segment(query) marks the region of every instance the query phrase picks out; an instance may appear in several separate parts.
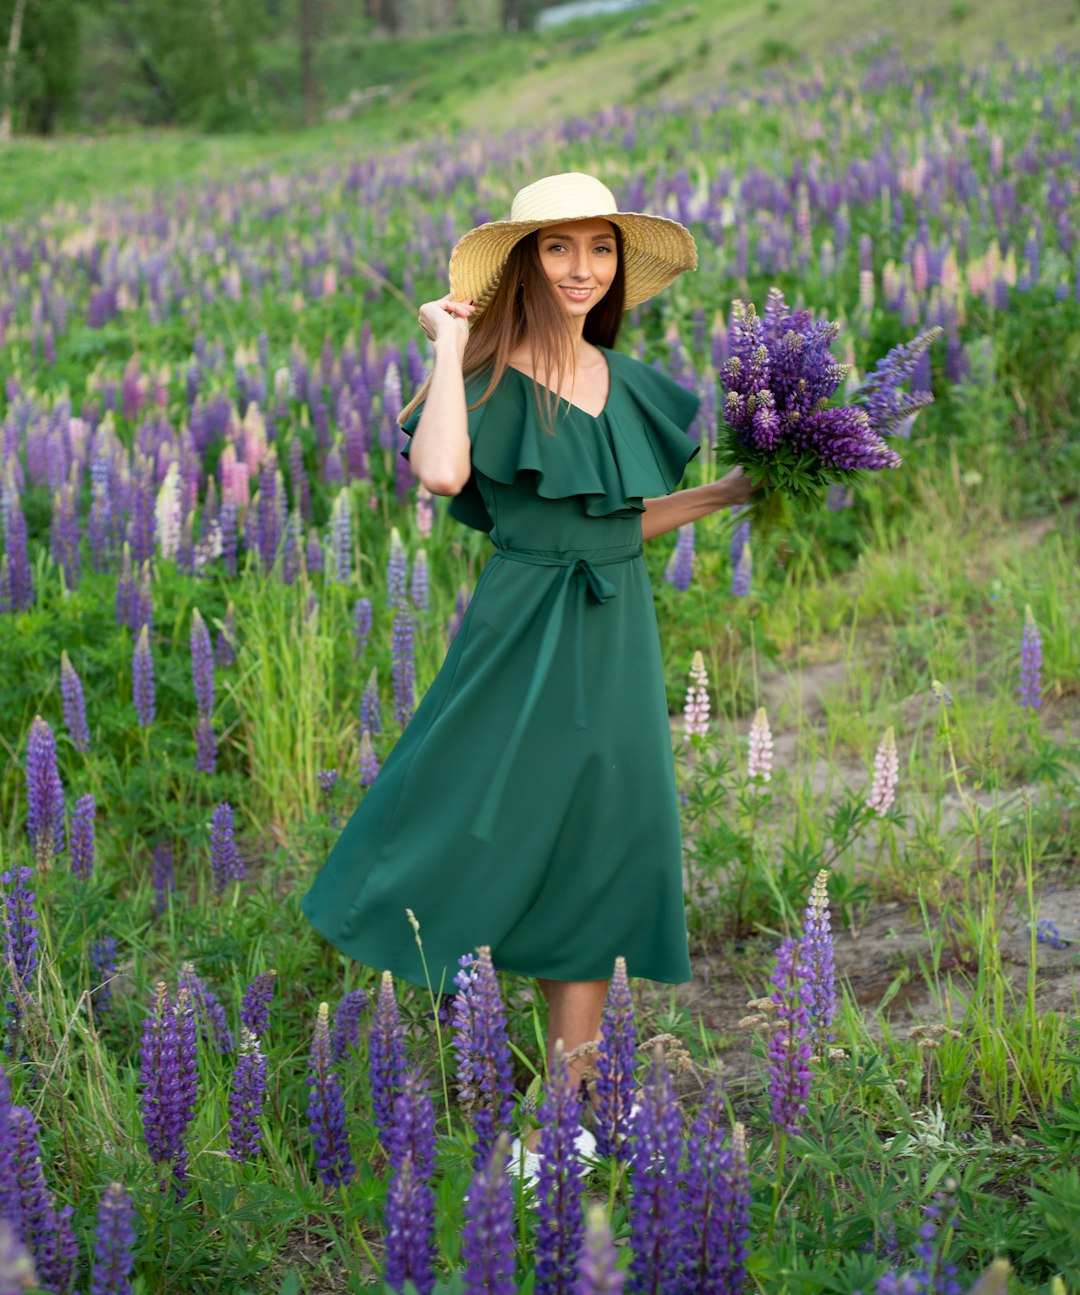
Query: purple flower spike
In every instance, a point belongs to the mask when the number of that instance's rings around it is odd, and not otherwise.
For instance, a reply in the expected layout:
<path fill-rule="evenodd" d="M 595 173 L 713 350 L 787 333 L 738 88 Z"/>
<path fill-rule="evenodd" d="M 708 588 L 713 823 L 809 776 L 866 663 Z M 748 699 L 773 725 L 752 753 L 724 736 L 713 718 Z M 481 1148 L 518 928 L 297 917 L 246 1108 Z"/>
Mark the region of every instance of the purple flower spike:
<path fill-rule="evenodd" d="M 1021 643 L 1021 655 L 1019 700 L 1021 705 L 1036 711 L 1041 705 L 1042 695 L 1041 677 L 1042 657 L 1042 645 L 1040 633 L 1029 604 L 1025 609 L 1025 617 Z"/>
<path fill-rule="evenodd" d="M 510 1181 L 505 1168 L 508 1155 L 508 1139 L 505 1133 L 497 1138 L 487 1163 L 474 1174 L 465 1203 L 465 1220 L 462 1236 L 463 1279 L 466 1295 L 515 1295 L 515 1250 L 513 1230 L 513 1201 Z"/>
<path fill-rule="evenodd" d="M 833 1037 L 831 1026 L 836 1011 L 835 966 L 831 932 L 828 890 L 829 869 L 822 869 L 817 875 L 804 916 L 802 946 L 802 960 L 807 969 L 808 1009 L 812 1041 L 820 1049 Z"/>
<path fill-rule="evenodd" d="M 407 605 L 399 605 L 395 611 L 392 638 L 392 670 L 395 720 L 402 729 L 408 724 L 415 707 L 415 650 L 413 620 L 413 613 Z"/>
<path fill-rule="evenodd" d="M 743 1136 L 739 1125 L 731 1145 L 728 1141 L 722 1090 L 715 1079 L 711 1081 L 687 1142 L 687 1167 L 679 1240 L 682 1253 L 684 1289 L 727 1295 L 735 1295 L 742 1290 L 750 1222 L 748 1185 L 746 1181 L 744 1140 L 737 1149 L 735 1142 Z"/>
<path fill-rule="evenodd" d="M 192 962 L 184 961 L 181 967 L 178 980 L 178 989 L 188 991 L 201 1037 L 220 1054 L 231 1053 L 235 1047 L 233 1036 L 228 1026 L 225 1010 L 214 993 L 197 973 Z"/>
<path fill-rule="evenodd" d="M 76 750 L 83 752 L 89 751 L 90 741 L 83 688 L 81 680 L 65 650 L 62 652 L 61 671 L 62 712 L 69 735 Z"/>
<path fill-rule="evenodd" d="M 70 1220 L 73 1208 L 67 1205 L 58 1211 L 44 1176 L 38 1125 L 31 1111 L 24 1106 L 11 1106 L 9 1117 L 13 1139 L 22 1239 L 32 1255 L 39 1285 L 48 1291 L 67 1291 L 73 1279 L 78 1250 Z"/>
<path fill-rule="evenodd" d="M 680 592 L 688 591 L 692 582 L 695 553 L 695 530 L 693 522 L 679 526 L 677 533 L 676 545 L 664 573 L 664 578 Z"/>
<path fill-rule="evenodd" d="M 194 690 L 198 713 L 202 716 L 211 716 L 214 704 L 214 668 L 213 651 L 209 633 L 201 613 L 196 607 L 193 612 L 190 640 Z"/>
<path fill-rule="evenodd" d="M 233 812 L 229 802 L 222 802 L 214 810 L 210 826 L 211 864 L 215 892 L 219 897 L 223 894 L 229 880 L 241 880 L 247 873 L 234 839 Z"/>
<path fill-rule="evenodd" d="M 174 886 L 174 876 L 171 846 L 166 842 L 156 842 L 153 848 L 152 859 L 152 881 L 155 894 L 155 912 L 160 915 L 165 912 L 168 906 L 168 898 Z"/>
<path fill-rule="evenodd" d="M 101 1014 L 108 1010 L 112 1000 L 112 982 L 117 973 L 117 944 L 114 936 L 106 935 L 91 945 L 90 952 L 91 974 L 92 983 L 91 996 L 94 1012 Z"/>
<path fill-rule="evenodd" d="M 270 970 L 260 974 L 248 985 L 243 996 L 239 1013 L 240 1023 L 260 1038 L 264 1035 L 269 1021 L 269 1004 L 273 997 L 276 980 L 276 971 Z"/>
<path fill-rule="evenodd" d="M 23 1003 L 31 993 L 33 977 L 39 962 L 39 949 L 38 916 L 34 907 L 35 891 L 31 889 L 34 877 L 33 870 L 28 866 L 21 864 L 16 873 L 7 870 L 0 877 L 3 886 L 5 951 L 5 961 L 11 972 L 11 988 L 15 998 L 8 1005 L 13 1022 L 17 1024 L 21 1020 Z"/>
<path fill-rule="evenodd" d="M 54 857 L 64 849 L 64 792 L 57 766 L 55 741 L 51 728 L 38 714 L 32 722 L 29 736 L 26 773 L 28 804 L 28 832 L 37 865 L 42 872 L 49 870 Z"/>
<path fill-rule="evenodd" d="M 934 400 L 930 391 L 900 392 L 900 385 L 912 375 L 919 361 L 930 346 L 943 332 L 942 327 L 936 326 L 921 333 L 910 342 L 896 346 L 876 364 L 875 368 L 855 394 L 854 399 L 865 408 L 872 428 L 880 436 L 888 436 L 902 429 L 909 429 L 911 421 L 920 409 Z"/>
<path fill-rule="evenodd" d="M 345 1106 L 339 1080 L 332 1066 L 328 1022 L 328 1004 L 320 1003 L 311 1050 L 307 1080 L 310 1092 L 308 1108 L 309 1125 L 315 1153 L 316 1171 L 320 1180 L 328 1187 L 349 1183 L 355 1173 L 346 1128 Z"/>
<path fill-rule="evenodd" d="M 414 562 L 410 583 L 410 598 L 415 609 L 422 612 L 428 610 L 429 602 L 429 579 L 426 550 L 420 548 L 417 553 Z"/>
<path fill-rule="evenodd" d="M 259 1123 L 266 1092 L 267 1061 L 260 1049 L 258 1039 L 251 1029 L 241 1025 L 241 1042 L 229 1102 L 230 1117 L 228 1154 L 235 1163 L 247 1163 L 259 1154 L 261 1135 Z"/>
<path fill-rule="evenodd" d="M 89 1291 L 90 1295 L 132 1295 L 132 1286 L 129 1280 L 133 1267 L 132 1249 L 135 1241 L 133 1202 L 121 1183 L 113 1182 L 107 1188 L 98 1210 L 94 1252 L 95 1256 Z"/>
<path fill-rule="evenodd" d="M 19 1238 L 17 1231 L 6 1215 L 0 1215 L 0 1289 L 13 1295 L 40 1287 L 32 1257 Z"/>
<path fill-rule="evenodd" d="M 452 1008 L 455 1053 L 457 1058 L 457 1085 L 462 1103 L 471 1115 L 475 1138 L 473 1168 L 478 1170 L 486 1163 L 497 1134 L 508 1126 L 513 1109 L 512 1068 L 504 1008 L 489 947 L 481 946 L 475 959 L 467 955 L 459 961 L 462 967 L 453 980 L 458 989 Z"/>
<path fill-rule="evenodd" d="M 369 1074 L 373 1116 L 380 1140 L 384 1147 L 390 1147 L 393 1133 L 393 1107 L 396 1096 L 402 1089 L 406 1065 L 404 1042 L 391 972 L 384 970 L 369 1039 Z"/>
<path fill-rule="evenodd" d="M 217 754 L 217 748 L 216 737 L 210 717 L 206 715 L 200 715 L 197 720 L 196 731 L 196 752 L 195 767 L 198 772 L 213 774 L 216 770 Z"/>
<path fill-rule="evenodd" d="M 777 1027 L 769 1040 L 770 1076 L 770 1118 L 778 1130 L 793 1134 L 800 1133 L 810 1089 L 810 1054 L 808 1009 L 810 970 L 804 960 L 801 944 L 788 938 L 780 947 L 772 980 L 775 988 L 770 996 L 776 1007 Z"/>
<path fill-rule="evenodd" d="M 7 575 L 5 583 L 6 603 L 0 610 L 16 612 L 28 609 L 33 605 L 35 596 L 34 584 L 27 543 L 27 528 L 18 495 L 9 475 L 8 484 L 0 486 L 3 506 L 0 510 L 4 520 L 3 532 L 6 548 L 5 554 Z"/>
<path fill-rule="evenodd" d="M 411 1070 L 405 1074 L 401 1092 L 397 1094 L 394 1103 L 394 1120 L 388 1150 L 388 1159 L 391 1167 L 396 1168 L 403 1163 L 406 1155 L 411 1155 L 418 1176 L 424 1181 L 429 1180 L 435 1171 L 435 1119 L 432 1099 L 418 1072 Z"/>
<path fill-rule="evenodd" d="M 395 526 L 391 531 L 386 576 L 387 589 L 386 604 L 389 609 L 398 609 L 407 607 L 408 559 L 398 530 Z"/>
<path fill-rule="evenodd" d="M 560 1042 L 556 1046 L 544 1100 L 539 1113 L 541 1128 L 539 1147 L 540 1163 L 537 1187 L 536 1268 L 536 1295 L 560 1295 L 571 1290 L 583 1238 L 582 1191 L 583 1167 L 576 1154 L 575 1141 L 579 1131 L 578 1085 L 566 1062 Z"/>
<path fill-rule="evenodd" d="M 373 784 L 379 773 L 381 767 L 375 752 L 370 730 L 364 726 L 361 736 L 358 765 L 360 787 L 367 787 Z"/>
<path fill-rule="evenodd" d="M 17 1236 L 22 1235 L 22 1219 L 17 1170 L 18 1166 L 15 1129 L 11 1119 L 12 1107 L 9 1082 L 5 1073 L 0 1066 L 0 1221 L 5 1220 L 10 1222 Z"/>
<path fill-rule="evenodd" d="M 373 666 L 361 697 L 360 712 L 360 726 L 362 730 L 366 728 L 374 735 L 382 732 L 381 711 L 377 672 Z"/>
<path fill-rule="evenodd" d="M 626 1275 L 617 1268 L 616 1253 L 606 1212 L 602 1206 L 592 1205 L 588 1211 L 583 1248 L 579 1260 L 577 1281 L 573 1289 L 573 1295 L 622 1295 Z"/>
<path fill-rule="evenodd" d="M 411 1282 L 419 1295 L 430 1295 L 435 1285 L 434 1263 L 437 1253 L 434 1235 L 434 1200 L 432 1190 L 420 1177 L 409 1153 L 393 1173 L 387 1196 L 385 1216 L 386 1239 L 384 1279 L 394 1292 L 403 1292 L 406 1282 Z"/>
<path fill-rule="evenodd" d="M 133 699 L 140 727 L 148 728 L 154 721 L 156 710 L 153 664 L 148 635 L 149 627 L 145 622 L 140 630 L 134 654 L 133 671 Z"/>
<path fill-rule="evenodd" d="M 186 1132 L 194 1111 L 197 1088 L 197 1027 L 194 1009 L 187 991 L 179 990 L 175 1002 L 170 1001 L 165 983 L 158 982 L 153 1009 L 143 1024 L 140 1077 L 143 1093 L 141 1102 L 144 1130 L 150 1156 L 153 1163 L 171 1166 L 176 1200 L 182 1199 L 186 1193 L 187 1161 Z M 164 1191 L 167 1180 L 163 1178 L 161 1186 Z"/>
<path fill-rule="evenodd" d="M 626 1162 L 630 1157 L 629 1131 L 634 1087 L 634 1070 L 637 1036 L 634 1008 L 627 977 L 625 958 L 619 955 L 615 961 L 613 977 L 609 986 L 601 1022 L 601 1037 L 597 1058 L 597 1149 L 600 1155 L 614 1155 Z"/>
<path fill-rule="evenodd" d="M 633 1122 L 633 1149 L 630 1170 L 631 1193 L 629 1215 L 633 1256 L 630 1268 L 632 1288 L 664 1295 L 676 1295 L 682 1289 L 678 1277 L 679 1247 L 676 1241 L 680 1214 L 679 1161 L 681 1150 L 681 1117 L 671 1076 L 661 1047 L 656 1045 L 649 1077 Z"/>
<path fill-rule="evenodd" d="M 370 598 L 362 597 L 355 600 L 354 609 L 355 651 L 358 659 L 362 657 L 367 644 L 371 629 L 373 616 Z"/>
<path fill-rule="evenodd" d="M 357 989 L 345 993 L 334 1014 L 332 1041 L 332 1055 L 336 1064 L 344 1060 L 350 1050 L 358 1047 L 360 1036 L 360 1017 L 370 1006 L 370 996 L 365 989 Z"/>
<path fill-rule="evenodd" d="M 76 800 L 72 816 L 70 850 L 72 872 L 78 880 L 87 881 L 92 873 L 94 860 L 95 842 L 94 822 L 96 810 L 94 796 L 89 793 Z"/>
<path fill-rule="evenodd" d="M 731 589 L 732 595 L 736 597 L 748 597 L 752 581 L 752 551 L 748 536 L 740 548 L 738 560 L 733 569 Z"/>

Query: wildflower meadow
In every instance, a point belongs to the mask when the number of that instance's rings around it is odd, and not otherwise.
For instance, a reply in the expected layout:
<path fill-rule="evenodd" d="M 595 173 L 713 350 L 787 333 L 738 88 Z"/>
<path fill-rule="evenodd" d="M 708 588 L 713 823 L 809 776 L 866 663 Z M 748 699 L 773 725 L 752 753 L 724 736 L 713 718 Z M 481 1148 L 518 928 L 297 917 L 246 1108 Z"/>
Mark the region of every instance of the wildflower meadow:
<path fill-rule="evenodd" d="M 0 1291 L 160 1295 L 377 1291 L 511 1295 L 1080 1293 L 1080 781 L 1080 128 L 1077 55 L 914 65 L 875 45 L 850 58 L 736 90 L 532 129 L 363 149 L 290 168 L 265 166 L 35 209 L 0 226 L 0 877 L 4 941 L 4 1048 L 0 1064 Z M 675 987 L 631 980 L 617 958 L 583 1093 L 560 1053 L 546 1066 L 542 999 L 529 980 L 495 970 L 490 948 L 462 949 L 456 980 L 419 989 L 346 958 L 314 934 L 298 903 L 439 667 L 490 547 L 412 479 L 395 418 L 430 366 L 415 307 L 442 294 L 450 246 L 469 226 L 505 215 L 514 190 L 536 176 L 575 168 L 603 176 L 625 209 L 668 214 L 695 232 L 701 269 L 627 316 L 620 345 L 702 395 L 688 486 L 720 476 L 742 445 L 766 498 L 648 542 L 682 811 L 693 982 Z M 750 304 L 765 323 L 794 311 L 788 358 L 831 343 L 825 410 L 772 353 L 772 378 L 750 362 Z M 846 435 L 832 465 L 873 471 L 807 475 L 805 450 Z M 509 1164 L 514 1140 L 539 1127 L 539 1171 Z M 906 394 L 875 365 L 899 353 Z"/>

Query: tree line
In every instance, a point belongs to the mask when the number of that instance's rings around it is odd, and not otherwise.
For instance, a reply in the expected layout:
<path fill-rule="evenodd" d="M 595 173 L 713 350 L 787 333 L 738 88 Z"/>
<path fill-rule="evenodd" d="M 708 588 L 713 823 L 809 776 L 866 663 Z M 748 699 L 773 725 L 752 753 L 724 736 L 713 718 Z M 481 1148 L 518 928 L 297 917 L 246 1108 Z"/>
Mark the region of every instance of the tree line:
<path fill-rule="evenodd" d="M 552 0 L 359 0 L 280 0 L 0 0 L 0 142 L 16 134 L 50 134 L 80 123 L 80 102 L 95 94 L 94 78 L 118 74 L 131 83 L 129 118 L 139 124 L 187 124 L 213 129 L 246 124 L 243 109 L 251 86 L 259 80 L 266 45 L 294 47 L 304 118 L 310 125 L 320 109 L 319 49 L 345 27 L 375 40 L 463 28 L 525 30 Z"/>

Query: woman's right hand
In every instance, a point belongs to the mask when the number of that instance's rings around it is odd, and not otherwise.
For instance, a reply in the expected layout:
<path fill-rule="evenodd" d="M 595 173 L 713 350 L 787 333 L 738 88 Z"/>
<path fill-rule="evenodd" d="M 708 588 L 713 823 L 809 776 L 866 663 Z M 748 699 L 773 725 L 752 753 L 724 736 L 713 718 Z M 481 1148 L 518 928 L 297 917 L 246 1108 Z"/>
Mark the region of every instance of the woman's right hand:
<path fill-rule="evenodd" d="M 425 335 L 437 344 L 441 341 L 452 338 L 457 342 L 462 352 L 468 337 L 468 319 L 473 313 L 476 307 L 470 302 L 454 301 L 448 294 L 436 301 L 424 303 L 420 308 L 418 320 L 421 329 Z"/>

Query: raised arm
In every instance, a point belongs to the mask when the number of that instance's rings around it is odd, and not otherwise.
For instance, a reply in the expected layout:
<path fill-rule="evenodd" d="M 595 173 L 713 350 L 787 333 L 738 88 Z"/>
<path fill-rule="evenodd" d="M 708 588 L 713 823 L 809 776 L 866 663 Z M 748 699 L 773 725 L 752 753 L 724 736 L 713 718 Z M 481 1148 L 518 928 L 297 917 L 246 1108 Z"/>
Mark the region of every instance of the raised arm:
<path fill-rule="evenodd" d="M 471 471 L 466 398 L 462 365 L 468 333 L 467 319 L 474 309 L 470 303 L 454 302 L 447 296 L 437 301 L 423 304 L 419 313 L 420 327 L 435 343 L 435 362 L 424 406 L 410 446 L 409 459 L 413 473 L 432 494 L 457 495 L 468 482 Z"/>
<path fill-rule="evenodd" d="M 752 487 L 740 468 L 736 467 L 719 480 L 673 493 L 669 495 L 644 500 L 645 510 L 642 519 L 643 540 L 649 539 L 726 507 L 746 503 L 749 499 Z"/>

